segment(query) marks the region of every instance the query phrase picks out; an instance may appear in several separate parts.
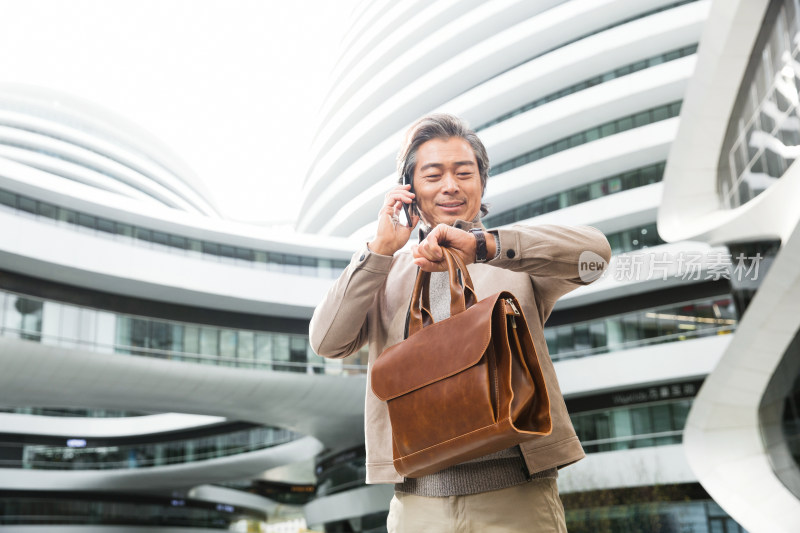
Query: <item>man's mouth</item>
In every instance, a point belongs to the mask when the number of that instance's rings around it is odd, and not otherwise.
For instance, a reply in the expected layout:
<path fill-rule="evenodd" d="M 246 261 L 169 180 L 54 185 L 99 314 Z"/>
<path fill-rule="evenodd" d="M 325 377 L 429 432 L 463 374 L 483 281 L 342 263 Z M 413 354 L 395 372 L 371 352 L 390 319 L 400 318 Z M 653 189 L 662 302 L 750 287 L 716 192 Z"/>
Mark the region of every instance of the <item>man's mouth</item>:
<path fill-rule="evenodd" d="M 465 202 L 461 201 L 457 201 L 459 202 L 446 202 L 437 204 L 440 208 L 445 209 L 455 209 L 459 208 L 465 204 Z"/>

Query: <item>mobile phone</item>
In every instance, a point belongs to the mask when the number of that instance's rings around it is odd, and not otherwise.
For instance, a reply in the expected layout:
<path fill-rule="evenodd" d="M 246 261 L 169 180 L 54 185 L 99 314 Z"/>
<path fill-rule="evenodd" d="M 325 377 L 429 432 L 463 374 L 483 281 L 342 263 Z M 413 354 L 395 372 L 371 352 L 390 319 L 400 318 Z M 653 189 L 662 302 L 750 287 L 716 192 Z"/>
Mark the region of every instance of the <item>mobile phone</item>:
<path fill-rule="evenodd" d="M 412 215 L 416 213 L 416 202 L 412 201 L 410 204 L 402 203 L 402 209 L 399 215 L 399 219 L 400 223 L 407 227 L 412 227 L 411 220 L 412 222 Z M 403 184 L 409 184 L 410 182 L 408 177 L 404 175 Z M 412 185 L 411 192 L 413 192 L 413 183 Z"/>

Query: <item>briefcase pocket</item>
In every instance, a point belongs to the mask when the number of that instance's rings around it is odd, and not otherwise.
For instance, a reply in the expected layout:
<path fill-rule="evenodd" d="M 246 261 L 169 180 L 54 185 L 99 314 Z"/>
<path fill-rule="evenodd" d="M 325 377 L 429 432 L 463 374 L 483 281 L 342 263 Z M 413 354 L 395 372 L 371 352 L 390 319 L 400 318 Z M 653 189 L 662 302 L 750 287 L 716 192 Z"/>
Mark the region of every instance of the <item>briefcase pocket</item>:
<path fill-rule="evenodd" d="M 391 400 L 389 409 L 393 427 L 406 429 L 393 432 L 396 448 L 403 457 L 447 441 L 455 435 L 464 435 L 494 424 L 497 416 L 492 399 L 496 396 L 487 355 L 485 354 L 477 363 L 448 378 L 439 380 Z M 404 420 L 413 420 L 414 424 L 403 424 Z"/>

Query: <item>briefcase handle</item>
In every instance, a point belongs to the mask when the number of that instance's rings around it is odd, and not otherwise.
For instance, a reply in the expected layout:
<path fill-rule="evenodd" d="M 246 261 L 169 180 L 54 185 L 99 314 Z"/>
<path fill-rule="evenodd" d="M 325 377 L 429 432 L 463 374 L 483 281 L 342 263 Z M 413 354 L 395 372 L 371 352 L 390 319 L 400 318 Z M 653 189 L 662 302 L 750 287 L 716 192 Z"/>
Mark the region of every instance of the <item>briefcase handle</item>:
<path fill-rule="evenodd" d="M 450 295 L 450 316 L 464 311 L 473 305 L 478 301 L 470 275 L 463 261 L 459 255 L 446 247 L 442 247 L 448 268 Z M 410 309 L 408 332 L 409 336 L 434 322 L 430 308 L 430 273 L 419 269 L 412 294 Z M 463 278 L 463 285 L 459 280 Z"/>

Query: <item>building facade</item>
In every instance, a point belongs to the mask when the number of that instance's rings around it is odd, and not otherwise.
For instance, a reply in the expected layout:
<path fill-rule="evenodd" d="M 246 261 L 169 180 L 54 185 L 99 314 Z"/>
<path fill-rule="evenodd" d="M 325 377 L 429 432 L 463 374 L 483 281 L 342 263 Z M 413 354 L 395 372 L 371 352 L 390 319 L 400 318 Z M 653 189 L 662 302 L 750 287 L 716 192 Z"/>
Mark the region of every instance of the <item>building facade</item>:
<path fill-rule="evenodd" d="M 355 14 L 322 109 L 304 186 L 302 213 L 293 236 L 222 220 L 190 172 L 160 144 L 120 118 L 57 92 L 0 86 L 0 229 L 0 315 L 0 524 L 15 531 L 49 523 L 66 531 L 90 524 L 123 527 L 265 530 L 284 504 L 302 505 L 307 526 L 320 532 L 383 531 L 393 486 L 364 484 L 363 413 L 364 353 L 339 361 L 320 359 L 307 346 L 308 322 L 315 306 L 362 241 L 370 237 L 384 193 L 397 182 L 394 159 L 404 129 L 419 116 L 435 110 L 456 113 L 470 122 L 485 142 L 492 164 L 486 195 L 488 228 L 512 224 L 591 224 L 606 233 L 615 255 L 604 278 L 561 298 L 545 327 L 546 337 L 570 414 L 588 458 L 561 471 L 559 484 L 570 531 L 733 533 L 790 531 L 799 522 L 797 295 L 796 173 L 798 78 L 796 0 L 691 0 L 449 1 L 365 2 Z"/>

